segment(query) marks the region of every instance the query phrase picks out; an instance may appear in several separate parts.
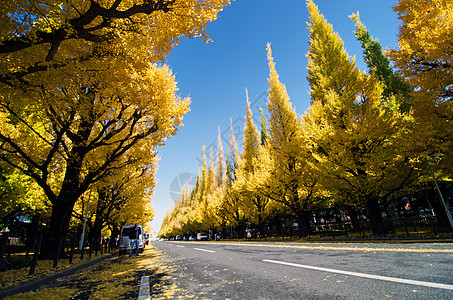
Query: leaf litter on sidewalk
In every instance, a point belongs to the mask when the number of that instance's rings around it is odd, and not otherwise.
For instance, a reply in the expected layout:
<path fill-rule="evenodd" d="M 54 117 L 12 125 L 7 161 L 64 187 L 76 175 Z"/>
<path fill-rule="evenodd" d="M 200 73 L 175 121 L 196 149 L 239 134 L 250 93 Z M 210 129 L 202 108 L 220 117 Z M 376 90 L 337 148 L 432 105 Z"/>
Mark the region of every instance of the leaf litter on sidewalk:
<path fill-rule="evenodd" d="M 149 276 L 150 289 L 153 296 L 161 296 L 166 297 L 171 289 L 169 281 L 169 270 L 160 263 L 160 256 L 159 251 L 151 247 L 138 256 L 134 255 L 130 257 L 127 255 L 112 257 L 85 269 L 79 271 L 75 274 L 62 278 L 42 287 L 36 291 L 21 293 L 5 298 L 9 300 L 16 299 L 47 299 L 45 300 L 62 299 L 136 299 L 138 295 L 141 276 Z"/>

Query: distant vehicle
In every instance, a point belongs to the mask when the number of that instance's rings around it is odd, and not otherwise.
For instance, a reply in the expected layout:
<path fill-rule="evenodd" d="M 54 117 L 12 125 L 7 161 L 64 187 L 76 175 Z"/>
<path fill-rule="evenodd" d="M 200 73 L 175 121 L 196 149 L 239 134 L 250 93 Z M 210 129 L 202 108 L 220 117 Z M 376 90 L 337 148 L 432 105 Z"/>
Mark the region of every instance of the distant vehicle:
<path fill-rule="evenodd" d="M 182 240 L 181 236 L 179 235 L 178 234 L 175 238 L 175 240 Z"/>
<path fill-rule="evenodd" d="M 122 227 L 120 235 L 118 247 L 119 247 L 119 253 L 120 255 L 125 253 L 129 251 L 130 245 L 130 241 L 129 237 L 134 229 L 134 225 L 127 225 Z M 138 225 L 139 235 L 139 252 L 143 252 L 144 250 L 145 245 L 144 240 L 144 233 L 143 229 L 141 225 Z M 135 250 L 135 245 L 134 247 L 132 250 Z"/>
<path fill-rule="evenodd" d="M 149 233 L 145 233 L 144 236 L 144 241 L 145 245 L 149 245 L 150 240 Z"/>
<path fill-rule="evenodd" d="M 208 237 L 206 233 L 198 233 L 197 236 L 197 240 L 199 241 L 204 240 L 208 240 Z"/>

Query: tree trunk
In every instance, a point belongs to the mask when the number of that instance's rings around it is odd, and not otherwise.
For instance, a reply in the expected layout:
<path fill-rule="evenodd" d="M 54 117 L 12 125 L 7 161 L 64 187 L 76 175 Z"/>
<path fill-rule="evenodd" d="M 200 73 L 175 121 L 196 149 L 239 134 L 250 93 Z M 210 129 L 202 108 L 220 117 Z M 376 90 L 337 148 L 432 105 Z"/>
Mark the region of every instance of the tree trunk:
<path fill-rule="evenodd" d="M 242 220 L 238 222 L 237 231 L 237 238 L 242 239 L 246 237 L 246 224 L 244 220 Z"/>
<path fill-rule="evenodd" d="M 116 249 L 117 247 L 117 238 L 118 238 L 120 234 L 120 230 L 118 226 L 117 225 L 113 225 L 112 227 L 110 241 L 111 249 Z"/>
<path fill-rule="evenodd" d="M 310 224 L 310 212 L 305 210 L 298 212 L 297 217 L 298 225 L 298 229 L 299 237 L 305 237 L 309 235 L 310 235 L 311 231 Z"/>
<path fill-rule="evenodd" d="M 258 218 L 258 228 L 260 236 L 260 238 L 265 238 L 266 236 L 265 223 L 261 214 L 262 213 L 259 213 Z"/>
<path fill-rule="evenodd" d="M 33 215 L 32 220 L 28 227 L 26 241 L 26 253 L 28 257 L 29 253 L 29 252 L 33 250 L 33 246 L 38 234 L 39 225 L 40 217 L 40 213 Z"/>
<path fill-rule="evenodd" d="M 99 243 L 97 243 L 98 240 L 99 242 L 101 238 L 102 226 L 102 220 L 98 220 L 100 219 L 96 217 L 95 222 L 94 220 L 93 231 L 93 240 L 97 241 L 96 242 L 95 250 L 99 250 Z"/>
<path fill-rule="evenodd" d="M 366 207 L 368 211 L 368 216 L 370 220 L 372 229 L 373 235 L 379 236 L 383 236 L 384 234 L 382 218 L 381 210 L 378 199 L 369 197 L 366 203 Z"/>
<path fill-rule="evenodd" d="M 359 214 L 356 210 L 351 207 L 348 207 L 347 209 L 349 216 L 351 220 L 352 231 L 356 233 L 361 231 L 360 220 L 358 219 L 359 215 Z"/>
<path fill-rule="evenodd" d="M 101 240 L 101 236 L 104 220 L 105 214 L 104 216 L 105 207 L 103 204 L 103 200 L 102 202 L 99 198 L 96 209 L 96 214 L 93 226 L 93 239 L 96 241 L 100 241 Z M 97 242 L 96 243 L 95 250 L 99 250 L 99 243 Z M 98 195 L 102 195 L 99 191 L 98 191 Z"/>
<path fill-rule="evenodd" d="M 66 238 L 68 232 L 69 224 L 74 206 L 77 200 L 88 188 L 88 183 L 81 185 L 80 178 L 84 158 L 88 151 L 85 144 L 89 137 L 94 124 L 94 120 L 90 114 L 90 117 L 82 117 L 79 128 L 72 138 L 75 143 L 69 154 L 66 163 L 66 168 L 64 178 L 58 196 L 54 194 L 48 188 L 46 193 L 53 205 L 52 209 L 51 220 L 46 236 L 45 242 L 41 253 L 43 258 L 54 258 L 58 252 L 58 245 L 60 237 Z M 61 250 L 60 257 L 67 257 L 65 252 Z"/>
<path fill-rule="evenodd" d="M 59 241 L 61 237 L 65 238 L 67 234 L 70 220 L 74 204 L 71 205 L 67 202 L 60 201 L 53 205 L 50 224 L 46 234 L 46 236 L 40 257 L 46 259 L 54 259 L 58 253 L 58 247 Z M 60 258 L 66 258 L 66 253 L 62 250 L 60 253 Z"/>

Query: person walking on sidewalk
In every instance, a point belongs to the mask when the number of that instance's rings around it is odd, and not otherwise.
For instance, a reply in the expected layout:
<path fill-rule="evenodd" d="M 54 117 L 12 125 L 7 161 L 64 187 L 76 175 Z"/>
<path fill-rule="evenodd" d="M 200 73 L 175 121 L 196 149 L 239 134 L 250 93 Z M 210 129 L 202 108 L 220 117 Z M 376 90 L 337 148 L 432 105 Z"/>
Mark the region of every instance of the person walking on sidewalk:
<path fill-rule="evenodd" d="M 137 223 L 136 223 L 134 227 L 130 233 L 129 238 L 130 242 L 129 255 L 131 258 L 132 254 L 132 250 L 135 245 L 135 247 L 137 257 L 139 254 L 139 241 L 140 229 Z"/>

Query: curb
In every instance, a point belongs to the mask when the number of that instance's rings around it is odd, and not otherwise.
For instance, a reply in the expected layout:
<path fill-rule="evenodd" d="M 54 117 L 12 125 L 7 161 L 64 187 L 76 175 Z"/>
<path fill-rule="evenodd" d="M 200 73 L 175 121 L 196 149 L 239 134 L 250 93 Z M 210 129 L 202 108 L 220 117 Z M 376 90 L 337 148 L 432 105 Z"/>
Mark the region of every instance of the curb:
<path fill-rule="evenodd" d="M 412 238 L 356 238 L 346 239 L 348 238 L 340 239 L 311 239 L 304 242 L 327 242 L 325 243 L 334 242 L 338 242 L 340 243 L 345 242 L 358 243 L 363 242 L 386 243 L 453 243 L 453 238 L 450 237 L 446 238 L 435 238 L 437 237 L 429 238 L 418 238 L 416 237 Z"/>
<path fill-rule="evenodd" d="M 295 239 L 292 240 L 288 239 L 277 239 L 273 240 L 261 239 L 252 239 L 248 240 L 244 239 L 240 239 L 236 240 L 232 239 L 224 239 L 221 241 L 228 242 L 263 243 L 305 243 L 309 244 L 326 243 L 326 244 L 333 243 L 374 243 L 378 244 L 382 243 L 397 244 L 426 243 L 453 243 L 453 238 L 449 237 L 449 238 L 388 238 L 375 238 L 339 239 L 305 239 L 307 240 Z M 208 241 L 214 243 L 216 241 Z"/>
<path fill-rule="evenodd" d="M 35 290 L 41 287 L 42 285 L 50 283 L 61 277 L 68 276 L 73 274 L 79 270 L 88 267 L 104 260 L 112 257 L 112 253 L 83 263 L 78 265 L 61 271 L 53 274 L 48 275 L 38 279 L 24 283 L 18 286 L 8 288 L 4 290 L 0 291 L 0 299 L 16 294 Z"/>

